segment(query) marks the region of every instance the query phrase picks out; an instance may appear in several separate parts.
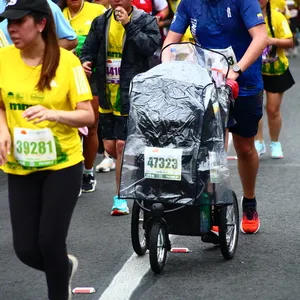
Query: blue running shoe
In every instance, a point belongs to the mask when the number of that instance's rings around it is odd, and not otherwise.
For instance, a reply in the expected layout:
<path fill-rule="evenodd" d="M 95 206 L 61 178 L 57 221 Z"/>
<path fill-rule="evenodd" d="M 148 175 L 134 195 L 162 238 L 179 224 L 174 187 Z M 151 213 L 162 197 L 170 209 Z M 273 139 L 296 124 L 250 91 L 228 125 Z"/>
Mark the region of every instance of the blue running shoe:
<path fill-rule="evenodd" d="M 271 156 L 271 158 L 276 159 L 281 159 L 283 158 L 283 154 L 281 144 L 280 142 L 273 142 L 273 140 L 270 144 Z"/>
<path fill-rule="evenodd" d="M 262 156 L 265 152 L 266 154 L 266 149 L 264 141 L 255 140 L 255 147 L 258 154 L 258 156 Z"/>
<path fill-rule="evenodd" d="M 118 196 L 114 196 L 113 201 L 113 205 L 111 213 L 112 216 L 116 216 L 125 215 L 129 214 L 129 209 L 127 205 L 127 201 L 124 199 L 119 199 Z"/>

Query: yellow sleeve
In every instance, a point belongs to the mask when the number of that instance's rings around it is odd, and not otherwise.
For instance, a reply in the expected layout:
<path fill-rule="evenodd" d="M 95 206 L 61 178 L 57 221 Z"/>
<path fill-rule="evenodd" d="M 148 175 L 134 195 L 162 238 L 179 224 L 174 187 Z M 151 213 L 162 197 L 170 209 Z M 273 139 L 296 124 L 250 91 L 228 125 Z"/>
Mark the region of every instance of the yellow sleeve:
<path fill-rule="evenodd" d="M 275 35 L 277 38 L 284 39 L 292 38 L 293 36 L 288 22 L 285 16 L 282 14 L 278 12 L 275 15 L 274 22 L 274 26 L 275 24 L 276 31 Z"/>
<path fill-rule="evenodd" d="M 69 52 L 70 56 L 70 77 L 69 75 L 70 80 L 68 96 L 71 102 L 73 108 L 75 109 L 76 105 L 78 102 L 89 101 L 93 99 L 89 83 L 88 82 L 87 78 L 79 60 L 73 53 Z"/>

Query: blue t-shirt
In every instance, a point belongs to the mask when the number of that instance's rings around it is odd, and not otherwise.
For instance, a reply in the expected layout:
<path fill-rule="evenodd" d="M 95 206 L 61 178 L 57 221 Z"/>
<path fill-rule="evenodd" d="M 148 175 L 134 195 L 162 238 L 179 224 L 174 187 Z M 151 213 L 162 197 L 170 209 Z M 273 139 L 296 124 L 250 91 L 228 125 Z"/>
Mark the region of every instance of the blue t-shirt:
<path fill-rule="evenodd" d="M 64 39 L 73 40 L 77 38 L 76 34 L 72 28 L 69 23 L 64 17 L 60 9 L 55 3 L 50 0 L 47 0 L 52 12 L 54 19 L 56 27 L 56 32 L 59 39 Z M 7 20 L 5 20 L 0 23 L 0 30 L 2 31 L 6 38 L 8 43 L 12 45 L 12 42 L 8 33 L 7 28 Z M 2 13 L 5 9 L 6 5 L 6 1 L 4 0 L 0 0 L 0 13 Z M 0 34 L 2 34 L 1 31 Z"/>
<path fill-rule="evenodd" d="M 181 34 L 185 33 L 189 25 L 195 41 L 204 48 L 213 49 L 225 49 L 231 46 L 238 62 L 243 56 L 250 44 L 252 40 L 248 30 L 256 25 L 263 24 L 264 20 L 259 3 L 259 1 L 251 0 L 182 0 L 179 5 L 170 28 L 171 31 Z M 262 72 L 262 59 L 260 58 L 237 78 L 240 88 L 240 96 L 250 96 L 258 93 L 263 89 Z"/>

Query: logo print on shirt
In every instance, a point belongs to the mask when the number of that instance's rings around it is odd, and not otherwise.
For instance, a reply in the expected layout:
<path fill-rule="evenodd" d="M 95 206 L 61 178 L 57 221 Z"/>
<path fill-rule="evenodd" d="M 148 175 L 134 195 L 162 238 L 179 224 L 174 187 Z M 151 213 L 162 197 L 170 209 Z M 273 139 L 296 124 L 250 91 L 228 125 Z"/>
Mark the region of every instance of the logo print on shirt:
<path fill-rule="evenodd" d="M 231 18 L 232 17 L 231 12 L 231 11 L 230 7 L 227 7 L 227 14 L 228 18 Z"/>
<path fill-rule="evenodd" d="M 17 0 L 9 0 L 11 1 L 7 2 L 6 6 L 8 6 L 15 5 L 17 2 Z"/>
<path fill-rule="evenodd" d="M 191 23 L 190 28 L 191 32 L 194 37 L 196 36 L 197 21 L 196 19 L 191 19 Z"/>
<path fill-rule="evenodd" d="M 262 13 L 258 13 L 257 16 L 258 19 L 263 20 L 264 18 Z"/>

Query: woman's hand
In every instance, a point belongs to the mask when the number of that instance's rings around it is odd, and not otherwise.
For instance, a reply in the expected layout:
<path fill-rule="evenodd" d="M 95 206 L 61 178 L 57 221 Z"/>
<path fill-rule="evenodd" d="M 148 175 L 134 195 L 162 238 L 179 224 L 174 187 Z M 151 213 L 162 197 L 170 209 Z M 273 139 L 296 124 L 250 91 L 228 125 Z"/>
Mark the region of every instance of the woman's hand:
<path fill-rule="evenodd" d="M 0 132 L 0 166 L 4 165 L 7 161 L 7 155 L 10 155 L 11 147 L 11 136 L 8 130 L 5 130 Z"/>
<path fill-rule="evenodd" d="M 59 112 L 56 110 L 51 110 L 44 107 L 40 105 L 36 105 L 36 106 L 29 107 L 29 108 L 25 110 L 22 116 L 28 120 L 26 121 L 32 121 L 34 120 L 33 124 L 37 124 L 43 121 L 58 122 L 58 121 L 60 117 Z"/>

